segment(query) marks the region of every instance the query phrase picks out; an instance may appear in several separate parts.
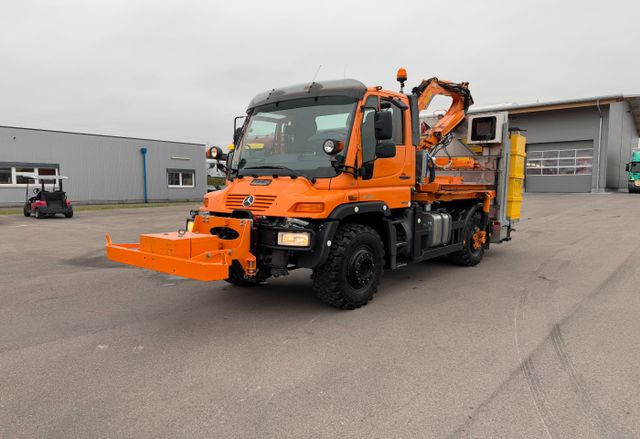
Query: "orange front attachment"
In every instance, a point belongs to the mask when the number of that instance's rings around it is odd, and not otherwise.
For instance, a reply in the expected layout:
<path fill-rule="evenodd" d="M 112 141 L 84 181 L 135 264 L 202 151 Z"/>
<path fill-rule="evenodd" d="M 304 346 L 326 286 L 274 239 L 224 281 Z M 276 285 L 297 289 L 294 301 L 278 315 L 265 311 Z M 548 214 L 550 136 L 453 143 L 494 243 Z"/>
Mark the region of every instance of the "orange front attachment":
<path fill-rule="evenodd" d="M 196 216 L 192 232 L 172 232 L 140 235 L 140 244 L 113 244 L 107 234 L 107 257 L 112 260 L 130 265 L 203 281 L 223 280 L 229 277 L 229 267 L 235 259 L 241 264 L 247 277 L 256 276 L 256 258 L 250 251 L 250 245 L 252 221 L 247 219 L 200 216 Z"/>

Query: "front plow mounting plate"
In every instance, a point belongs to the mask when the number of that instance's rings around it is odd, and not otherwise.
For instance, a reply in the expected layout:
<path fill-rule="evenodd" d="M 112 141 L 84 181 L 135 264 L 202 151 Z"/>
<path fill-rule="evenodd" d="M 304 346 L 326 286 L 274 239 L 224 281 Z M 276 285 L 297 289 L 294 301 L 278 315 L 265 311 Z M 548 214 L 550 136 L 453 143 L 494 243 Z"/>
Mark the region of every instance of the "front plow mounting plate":
<path fill-rule="evenodd" d="M 195 218 L 192 232 L 171 232 L 140 235 L 140 244 L 114 244 L 107 233 L 106 256 L 113 261 L 174 275 L 205 281 L 221 280 L 229 278 L 229 268 L 235 259 L 241 264 L 246 275 L 251 277 L 256 275 L 256 258 L 250 251 L 252 220 L 197 215 Z"/>

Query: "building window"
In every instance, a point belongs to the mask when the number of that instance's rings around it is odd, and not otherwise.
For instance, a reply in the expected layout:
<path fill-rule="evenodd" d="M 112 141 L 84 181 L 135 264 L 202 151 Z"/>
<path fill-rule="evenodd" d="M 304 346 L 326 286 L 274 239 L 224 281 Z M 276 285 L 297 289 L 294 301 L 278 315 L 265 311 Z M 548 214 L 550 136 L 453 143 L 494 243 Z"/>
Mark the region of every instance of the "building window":
<path fill-rule="evenodd" d="M 34 184 L 36 180 L 19 175 L 16 175 L 16 184 Z M 16 173 L 35 173 L 37 168 L 17 167 L 15 169 Z"/>
<path fill-rule="evenodd" d="M 168 171 L 167 176 L 168 174 L 168 185 L 171 186 L 180 186 L 180 173 L 178 172 L 172 171 Z"/>
<path fill-rule="evenodd" d="M 592 175 L 592 149 L 567 149 L 565 150 L 557 150 L 531 151 L 527 152 L 526 176 L 553 175 L 563 176 L 570 175 Z"/>
<path fill-rule="evenodd" d="M 37 171 L 38 175 L 43 176 L 53 176 L 57 175 L 57 169 L 55 168 L 37 168 Z"/>
<path fill-rule="evenodd" d="M 0 167 L 0 184 L 5 185 L 9 185 L 13 184 L 12 169 L 11 167 Z"/>
<path fill-rule="evenodd" d="M 50 165 L 45 167 L 11 166 L 6 164 L 4 165 L 0 165 L 0 186 L 14 186 L 30 184 L 39 184 L 41 181 L 19 174 L 22 173 L 33 173 L 44 176 L 58 175 L 58 168 L 54 165 Z"/>
<path fill-rule="evenodd" d="M 195 187 L 195 171 L 191 170 L 171 169 L 167 169 L 167 181 L 168 187 L 185 188 L 191 188 Z"/>

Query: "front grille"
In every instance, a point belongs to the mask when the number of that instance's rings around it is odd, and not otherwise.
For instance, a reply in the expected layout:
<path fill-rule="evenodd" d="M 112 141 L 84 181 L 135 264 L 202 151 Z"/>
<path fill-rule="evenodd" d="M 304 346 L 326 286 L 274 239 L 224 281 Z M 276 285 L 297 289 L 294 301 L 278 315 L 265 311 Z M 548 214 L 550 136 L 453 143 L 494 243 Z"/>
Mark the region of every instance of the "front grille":
<path fill-rule="evenodd" d="M 243 206 L 243 201 L 249 194 L 229 194 L 226 199 L 226 207 L 229 209 L 247 209 L 258 212 L 267 210 L 272 204 L 275 200 L 277 196 L 271 195 L 254 195 L 254 200 L 253 204 L 249 207 Z"/>

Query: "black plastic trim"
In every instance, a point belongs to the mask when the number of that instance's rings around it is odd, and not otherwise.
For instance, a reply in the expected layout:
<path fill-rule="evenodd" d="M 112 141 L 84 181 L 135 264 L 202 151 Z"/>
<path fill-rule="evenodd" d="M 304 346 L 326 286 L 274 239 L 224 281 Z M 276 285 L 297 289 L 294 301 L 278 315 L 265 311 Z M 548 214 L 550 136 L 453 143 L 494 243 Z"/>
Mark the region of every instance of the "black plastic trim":
<path fill-rule="evenodd" d="M 463 249 L 463 243 L 457 243 L 441 247 L 437 247 L 429 249 L 423 252 L 421 256 L 417 258 L 415 258 L 413 262 L 419 262 L 437 257 L 442 256 L 459 251 Z"/>
<path fill-rule="evenodd" d="M 332 239 L 340 223 L 339 221 L 325 221 L 316 232 L 314 243 L 315 247 L 310 251 L 298 254 L 297 266 L 307 268 L 314 268 L 323 264 L 329 255 L 330 247 L 325 244 Z"/>
<path fill-rule="evenodd" d="M 370 202 L 350 203 L 341 205 L 334 209 L 329 216 L 330 219 L 335 219 L 340 220 L 349 216 L 358 215 L 369 213 L 381 213 L 385 216 L 390 216 L 390 210 L 386 204 L 382 202 L 374 201 L 376 202 Z"/>
<path fill-rule="evenodd" d="M 287 101 L 302 98 L 325 96 L 345 96 L 354 98 L 360 100 L 366 92 L 367 88 L 362 82 L 351 79 L 342 79 L 294 85 L 278 89 L 273 89 L 259 94 L 254 97 L 248 106 L 248 110 L 264 104 Z"/>
<path fill-rule="evenodd" d="M 418 96 L 414 95 L 408 95 L 410 106 L 412 130 L 412 143 L 414 146 L 418 146 L 420 142 L 420 133 L 421 135 L 420 124 L 418 106 Z"/>

